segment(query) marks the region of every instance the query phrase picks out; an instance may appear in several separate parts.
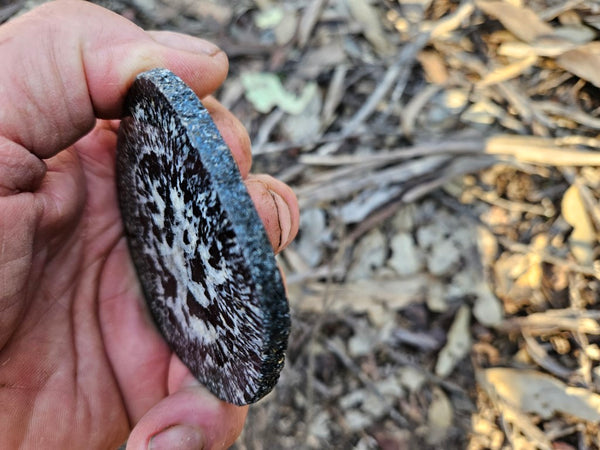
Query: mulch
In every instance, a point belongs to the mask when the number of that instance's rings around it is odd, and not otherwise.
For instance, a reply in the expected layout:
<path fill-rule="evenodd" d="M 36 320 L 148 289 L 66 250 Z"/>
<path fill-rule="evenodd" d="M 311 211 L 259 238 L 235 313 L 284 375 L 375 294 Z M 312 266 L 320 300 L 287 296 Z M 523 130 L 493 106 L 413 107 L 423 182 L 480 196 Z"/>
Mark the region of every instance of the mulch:
<path fill-rule="evenodd" d="M 288 280 L 293 327 L 286 367 L 275 391 L 250 409 L 247 425 L 235 449 L 336 448 L 381 449 L 600 449 L 600 308 L 600 206 L 600 118 L 600 7 L 593 1 L 308 0 L 304 1 L 112 0 L 101 3 L 147 28 L 171 29 L 204 37 L 218 43 L 230 56 L 230 75 L 216 96 L 244 122 L 252 139 L 256 170 L 271 173 L 292 185 L 303 208 L 299 238 L 279 258 Z M 22 3 L 0 6 L 0 21 L 23 9 Z"/>

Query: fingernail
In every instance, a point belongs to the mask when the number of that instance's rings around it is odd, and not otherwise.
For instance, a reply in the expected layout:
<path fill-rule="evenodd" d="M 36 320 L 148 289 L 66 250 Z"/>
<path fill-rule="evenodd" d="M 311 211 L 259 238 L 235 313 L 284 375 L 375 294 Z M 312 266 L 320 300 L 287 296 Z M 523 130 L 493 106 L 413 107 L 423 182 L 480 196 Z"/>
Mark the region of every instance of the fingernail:
<path fill-rule="evenodd" d="M 272 189 L 272 186 L 277 186 L 279 183 L 269 177 L 254 176 L 246 180 L 246 183 L 257 210 L 263 221 L 270 241 L 275 252 L 279 252 L 289 244 L 293 237 L 293 220 L 290 208 L 283 195 L 279 194 L 278 190 Z"/>
<path fill-rule="evenodd" d="M 222 52 L 220 48 L 214 44 L 206 40 L 174 32 L 164 31 L 155 31 L 151 33 L 154 40 L 161 44 L 176 50 L 180 50 L 197 53 L 203 53 L 210 56 L 214 56 Z"/>
<path fill-rule="evenodd" d="M 201 450 L 204 446 L 204 439 L 202 434 L 198 428 L 187 425 L 175 425 L 164 430 L 151 438 L 148 448 L 150 450 L 170 450 L 174 449 L 185 450 Z"/>
<path fill-rule="evenodd" d="M 269 189 L 269 191 L 276 207 L 279 225 L 280 234 L 279 245 L 276 251 L 283 249 L 289 242 L 292 229 L 291 216 L 289 207 L 286 201 L 276 192 Z"/>

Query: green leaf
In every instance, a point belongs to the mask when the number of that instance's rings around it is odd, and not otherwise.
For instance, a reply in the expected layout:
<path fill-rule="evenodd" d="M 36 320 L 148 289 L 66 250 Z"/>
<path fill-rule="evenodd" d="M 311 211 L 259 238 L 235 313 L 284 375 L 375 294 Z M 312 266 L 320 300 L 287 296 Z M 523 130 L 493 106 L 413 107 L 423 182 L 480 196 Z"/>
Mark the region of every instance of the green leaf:
<path fill-rule="evenodd" d="M 248 73 L 241 76 L 241 80 L 245 90 L 245 96 L 252 104 L 257 111 L 263 113 L 267 113 L 277 106 L 287 113 L 294 115 L 300 114 L 307 106 L 317 91 L 317 87 L 316 83 L 308 83 L 298 96 L 286 91 L 277 75 L 270 73 Z"/>

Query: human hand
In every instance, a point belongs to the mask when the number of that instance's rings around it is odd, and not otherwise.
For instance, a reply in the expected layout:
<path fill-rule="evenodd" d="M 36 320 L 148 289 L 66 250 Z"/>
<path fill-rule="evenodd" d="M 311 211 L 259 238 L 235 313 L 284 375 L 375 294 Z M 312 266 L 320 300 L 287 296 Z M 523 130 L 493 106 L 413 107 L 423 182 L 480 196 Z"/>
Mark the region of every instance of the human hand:
<path fill-rule="evenodd" d="M 116 448 L 129 436 L 127 448 L 211 448 L 229 447 L 241 432 L 247 409 L 223 403 L 203 388 L 165 344 L 147 312 L 125 242 L 114 182 L 116 131 L 125 94 L 137 74 L 154 67 L 166 67 L 183 79 L 203 99 L 219 86 L 227 73 L 227 57 L 207 41 L 168 32 L 145 32 L 118 15 L 86 2 L 63 1 L 46 4 L 0 28 L 0 176 L 0 406 L 0 448 Z M 241 124 L 212 97 L 203 100 L 231 150 L 276 250 L 282 249 L 296 235 L 298 224 L 298 206 L 288 186 L 269 177 L 248 175 L 251 163 L 249 139 Z"/>

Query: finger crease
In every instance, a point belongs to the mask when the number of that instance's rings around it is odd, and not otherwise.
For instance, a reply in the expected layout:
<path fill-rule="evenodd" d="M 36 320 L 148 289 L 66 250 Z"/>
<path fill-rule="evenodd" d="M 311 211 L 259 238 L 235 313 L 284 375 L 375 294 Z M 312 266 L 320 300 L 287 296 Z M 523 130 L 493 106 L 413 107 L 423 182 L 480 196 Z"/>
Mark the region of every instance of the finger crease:
<path fill-rule="evenodd" d="M 268 190 L 269 194 L 270 194 L 276 209 L 277 220 L 279 229 L 278 236 L 278 243 L 276 249 L 278 250 L 282 245 L 282 230 L 281 215 L 279 210 L 279 206 L 277 200 L 276 194 L 274 193 L 269 189 Z"/>

